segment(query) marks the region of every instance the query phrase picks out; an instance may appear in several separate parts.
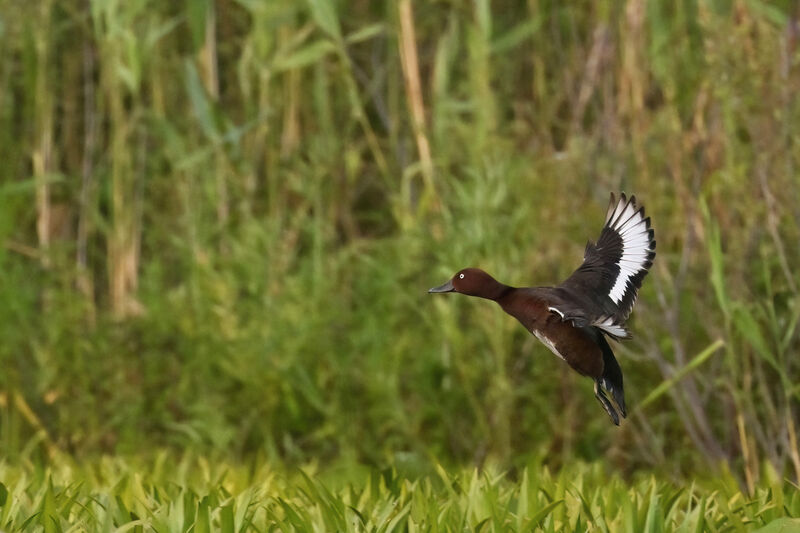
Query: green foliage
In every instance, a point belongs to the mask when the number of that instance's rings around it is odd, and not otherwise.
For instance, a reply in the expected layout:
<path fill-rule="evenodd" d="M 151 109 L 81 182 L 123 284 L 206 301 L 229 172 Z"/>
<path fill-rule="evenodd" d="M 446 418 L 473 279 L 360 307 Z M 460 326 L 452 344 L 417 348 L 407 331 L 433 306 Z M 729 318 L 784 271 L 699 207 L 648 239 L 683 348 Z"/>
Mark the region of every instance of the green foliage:
<path fill-rule="evenodd" d="M 36 0 L 6 3 L 0 22 L 0 356 L 0 448 L 9 461 L 27 464 L 65 452 L 83 458 L 162 447 L 295 464 L 344 460 L 421 470 L 424 464 L 520 466 L 546 455 L 554 468 L 573 461 L 603 459 L 627 474 L 646 467 L 679 475 L 726 467 L 751 492 L 774 472 L 798 479 L 800 265 L 800 69 L 796 10 L 790 2 L 720 1 L 363 2 L 222 0 L 174 3 L 145 0 Z M 654 222 L 659 252 L 631 320 L 635 340 L 617 345 L 632 415 L 619 430 L 611 428 L 585 381 L 568 370 L 507 316 L 486 302 L 425 294 L 462 266 L 479 266 L 513 285 L 555 284 L 579 264 L 585 239 L 597 236 L 610 190 L 637 194 Z M 172 486 L 167 507 L 99 499 L 108 528 L 145 519 L 178 526 L 241 528 L 251 505 L 220 494 L 204 502 Z M 534 489 L 521 528 L 558 519 L 580 529 L 605 506 L 596 492 L 542 496 Z M 635 497 L 601 518 L 609 531 L 621 519 L 629 529 L 653 527 L 675 512 L 670 494 L 639 485 Z M 677 499 L 695 522 L 716 531 L 750 515 L 752 509 L 705 494 Z M 36 523 L 51 529 L 72 495 L 96 489 L 48 484 L 43 473 L 29 496 Z M 456 492 L 452 511 L 500 528 L 515 485 L 478 476 L 475 487 L 500 487 L 470 516 Z M 341 506 L 320 487 L 303 486 L 332 516 L 325 526 L 350 529 L 365 508 Z M 269 507 L 282 524 L 322 520 L 298 507 L 296 491 Z M 432 516 L 392 492 L 380 502 L 409 508 L 395 525 Z M 439 491 L 431 480 L 417 482 L 421 494 Z M 388 525 L 397 515 L 388 512 L 372 522 Z M 156 503 L 163 490 L 145 492 Z"/>
<path fill-rule="evenodd" d="M 163 453 L 153 461 L 116 458 L 89 464 L 56 463 L 45 469 L 0 465 L 0 475 L 9 482 L 9 497 L 0 507 L 0 526 L 5 531 L 211 531 L 232 532 L 277 530 L 284 531 L 538 531 L 589 530 L 623 532 L 696 531 L 746 531 L 764 525 L 763 531 L 789 531 L 800 515 L 800 494 L 790 484 L 777 481 L 760 485 L 752 496 L 745 496 L 723 480 L 681 489 L 645 476 L 626 482 L 597 465 L 574 464 L 555 475 L 547 468 L 532 462 L 513 476 L 488 468 L 482 473 L 466 468 L 449 473 L 440 467 L 421 475 L 409 475 L 390 468 L 381 472 L 349 467 L 321 471 L 311 465 L 289 472 L 273 468 L 272 464 L 237 465 L 188 455 L 176 461 Z"/>

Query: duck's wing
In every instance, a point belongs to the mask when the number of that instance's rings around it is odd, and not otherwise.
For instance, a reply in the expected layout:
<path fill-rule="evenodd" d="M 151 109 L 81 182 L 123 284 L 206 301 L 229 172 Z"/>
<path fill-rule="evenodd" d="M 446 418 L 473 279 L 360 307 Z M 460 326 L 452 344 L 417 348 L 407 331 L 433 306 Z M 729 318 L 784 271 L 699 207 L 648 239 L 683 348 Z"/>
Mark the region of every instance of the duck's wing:
<path fill-rule="evenodd" d="M 634 195 L 628 199 L 623 192 L 617 200 L 612 192 L 605 224 L 596 243 L 587 242 L 583 264 L 567 279 L 553 290 L 554 300 L 550 310 L 559 314 L 563 320 L 571 320 L 577 326 L 592 325 L 604 330 L 611 336 L 624 338 L 629 336 L 624 324 L 630 313 L 636 300 L 638 290 L 654 259 L 656 242 L 643 206 L 638 206 Z"/>

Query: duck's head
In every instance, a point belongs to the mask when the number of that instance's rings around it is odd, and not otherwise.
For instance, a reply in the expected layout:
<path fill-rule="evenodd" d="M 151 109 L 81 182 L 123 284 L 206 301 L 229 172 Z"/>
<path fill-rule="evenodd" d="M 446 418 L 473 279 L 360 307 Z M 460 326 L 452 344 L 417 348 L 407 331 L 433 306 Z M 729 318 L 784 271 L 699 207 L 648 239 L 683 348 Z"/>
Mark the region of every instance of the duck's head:
<path fill-rule="evenodd" d="M 483 270 L 476 268 L 466 268 L 459 271 L 449 280 L 440 286 L 429 289 L 428 293 L 440 293 L 455 292 L 471 296 L 475 296 L 494 300 L 500 296 L 508 287 L 500 283 Z"/>

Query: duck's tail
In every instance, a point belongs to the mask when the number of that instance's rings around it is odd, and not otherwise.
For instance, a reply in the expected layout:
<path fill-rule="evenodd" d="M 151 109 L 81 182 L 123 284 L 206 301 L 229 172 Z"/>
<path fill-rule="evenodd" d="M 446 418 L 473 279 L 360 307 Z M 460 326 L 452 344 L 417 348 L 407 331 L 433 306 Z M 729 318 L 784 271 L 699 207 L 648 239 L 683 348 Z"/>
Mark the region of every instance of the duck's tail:
<path fill-rule="evenodd" d="M 603 354 L 604 368 L 602 376 L 598 381 L 599 385 L 610 393 L 620 413 L 624 419 L 627 415 L 624 395 L 623 376 L 621 369 L 605 337 L 601 333 L 599 343 Z"/>

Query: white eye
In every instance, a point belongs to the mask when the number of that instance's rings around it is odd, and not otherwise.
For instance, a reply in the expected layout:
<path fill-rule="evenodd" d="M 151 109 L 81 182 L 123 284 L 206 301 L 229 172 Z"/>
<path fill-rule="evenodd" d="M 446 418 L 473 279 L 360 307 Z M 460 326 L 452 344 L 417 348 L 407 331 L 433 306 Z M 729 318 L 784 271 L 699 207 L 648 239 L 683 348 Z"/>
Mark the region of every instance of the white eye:
<path fill-rule="evenodd" d="M 459 276 L 460 279 L 464 279 L 465 278 L 465 274 L 463 273 L 462 272 Z"/>

